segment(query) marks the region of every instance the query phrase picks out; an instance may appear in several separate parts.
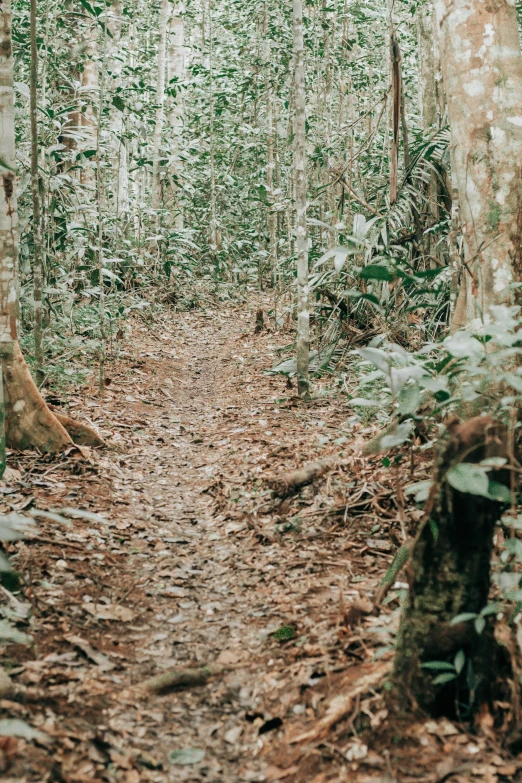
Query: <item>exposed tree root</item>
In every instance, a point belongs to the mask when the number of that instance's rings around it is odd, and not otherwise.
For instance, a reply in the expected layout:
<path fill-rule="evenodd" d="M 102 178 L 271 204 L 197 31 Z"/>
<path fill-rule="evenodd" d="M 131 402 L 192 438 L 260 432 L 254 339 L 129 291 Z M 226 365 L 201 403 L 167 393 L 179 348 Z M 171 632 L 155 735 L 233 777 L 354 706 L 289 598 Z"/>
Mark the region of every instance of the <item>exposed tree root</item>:
<path fill-rule="evenodd" d="M 53 411 L 53 415 L 66 430 L 76 445 L 94 447 L 101 447 L 106 444 L 101 437 L 90 427 L 67 416 Z"/>
<path fill-rule="evenodd" d="M 309 742 L 320 738 L 326 735 L 332 726 L 338 722 L 350 712 L 353 706 L 353 700 L 359 695 L 363 694 L 370 689 L 378 686 L 391 672 L 392 664 L 388 662 L 378 665 L 372 665 L 369 672 L 360 676 L 350 683 L 347 688 L 333 698 L 328 705 L 324 716 L 308 731 L 288 739 L 290 744 Z"/>
<path fill-rule="evenodd" d="M 75 442 L 81 445 L 103 445 L 102 441 L 92 429 L 64 416 L 53 414 L 47 406 L 33 380 L 28 367 L 22 355 L 18 341 L 14 341 L 12 355 L 2 359 L 4 383 L 6 440 L 8 447 L 18 450 L 38 449 L 44 452 L 58 452 Z"/>

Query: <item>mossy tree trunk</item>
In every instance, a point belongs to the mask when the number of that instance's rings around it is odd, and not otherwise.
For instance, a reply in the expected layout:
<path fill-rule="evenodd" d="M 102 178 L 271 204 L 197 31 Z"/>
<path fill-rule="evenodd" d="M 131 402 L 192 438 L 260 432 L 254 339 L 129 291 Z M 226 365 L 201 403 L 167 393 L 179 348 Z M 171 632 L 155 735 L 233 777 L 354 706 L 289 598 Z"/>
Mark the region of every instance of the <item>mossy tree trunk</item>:
<path fill-rule="evenodd" d="M 394 665 L 392 702 L 402 710 L 421 709 L 435 716 L 459 714 L 458 704 L 471 710 L 491 701 L 502 691 L 503 667 L 506 660 L 502 649 L 494 640 L 492 623 L 486 617 L 486 625 L 479 635 L 472 620 L 452 625 L 452 619 L 463 613 L 479 613 L 487 606 L 490 587 L 490 566 L 494 530 L 502 511 L 501 504 L 482 496 L 457 491 L 450 486 L 446 477 L 448 468 L 461 462 L 478 463 L 489 457 L 507 457 L 506 431 L 488 417 L 481 416 L 455 427 L 449 444 L 438 468 L 438 476 L 426 506 L 425 521 L 414 545 L 409 572 L 409 594 L 400 624 Z M 457 680 L 434 686 L 434 679 L 442 672 L 422 667 L 427 662 L 438 661 L 452 663 L 460 650 L 464 653 L 466 662 Z M 509 485 L 508 471 L 496 471 L 490 478 Z"/>

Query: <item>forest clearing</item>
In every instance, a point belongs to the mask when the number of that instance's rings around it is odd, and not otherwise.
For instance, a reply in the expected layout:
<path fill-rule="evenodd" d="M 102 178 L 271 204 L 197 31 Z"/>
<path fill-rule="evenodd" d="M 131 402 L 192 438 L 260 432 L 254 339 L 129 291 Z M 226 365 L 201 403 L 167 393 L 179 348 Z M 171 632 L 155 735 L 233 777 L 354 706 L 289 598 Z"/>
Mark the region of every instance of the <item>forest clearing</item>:
<path fill-rule="evenodd" d="M 126 783 L 184 781 L 275 783 L 452 783 L 522 781 L 522 512 L 520 504 L 522 213 L 522 4 L 515 0 L 136 0 L 0 0 L 0 779 L 9 783 Z"/>

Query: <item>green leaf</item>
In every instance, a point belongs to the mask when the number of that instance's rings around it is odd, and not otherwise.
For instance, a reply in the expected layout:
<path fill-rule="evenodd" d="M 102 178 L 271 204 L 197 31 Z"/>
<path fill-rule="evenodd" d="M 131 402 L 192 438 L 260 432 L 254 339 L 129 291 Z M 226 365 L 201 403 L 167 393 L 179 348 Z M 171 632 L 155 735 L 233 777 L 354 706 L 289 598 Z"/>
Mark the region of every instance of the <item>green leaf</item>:
<path fill-rule="evenodd" d="M 486 473 L 484 469 L 477 465 L 466 463 L 461 463 L 450 469 L 446 475 L 448 481 L 451 486 L 461 492 L 487 497 L 489 489 L 489 481 Z"/>
<path fill-rule="evenodd" d="M 480 635 L 483 631 L 486 625 L 486 621 L 484 617 L 478 616 L 474 623 L 474 624 L 476 632 Z"/>
<path fill-rule="evenodd" d="M 427 500 L 433 482 L 430 480 L 424 480 L 426 481 L 417 482 L 408 486 L 404 490 L 405 494 L 415 494 L 415 502 L 423 502 Z"/>
<path fill-rule="evenodd" d="M 397 575 L 408 561 L 410 554 L 410 547 L 406 545 L 402 545 L 399 549 L 392 563 L 388 569 L 382 581 L 379 586 L 382 587 L 393 583 Z"/>
<path fill-rule="evenodd" d="M 115 95 L 112 100 L 112 104 L 119 110 L 123 112 L 125 109 L 125 103 L 121 97 L 117 95 Z"/>
<path fill-rule="evenodd" d="M 489 479 L 488 492 L 487 498 L 488 497 L 493 500 L 497 501 L 501 503 L 510 504 L 511 500 L 511 493 L 510 489 L 506 486 L 498 482 Z"/>
<path fill-rule="evenodd" d="M 422 664 L 422 668 L 439 671 L 448 671 L 455 672 L 455 666 L 449 662 L 439 661 L 431 661 Z"/>
<path fill-rule="evenodd" d="M 433 685 L 442 685 L 452 681 L 458 677 L 456 673 L 453 674 L 448 672 L 437 676 L 433 681 Z"/>
<path fill-rule="evenodd" d="M 478 617 L 477 613 L 466 612 L 458 615 L 453 618 L 450 623 L 451 625 L 455 625 L 460 623 L 469 621 L 474 620 Z"/>
<path fill-rule="evenodd" d="M 456 655 L 454 661 L 454 666 L 457 674 L 460 674 L 464 667 L 466 660 L 466 656 L 463 650 L 460 650 Z"/>
<path fill-rule="evenodd" d="M 396 279 L 397 275 L 393 274 L 386 266 L 378 265 L 368 265 L 360 271 L 359 277 L 363 279 L 370 279 L 390 282 Z"/>
<path fill-rule="evenodd" d="M 0 640 L 8 643 L 29 645 L 33 643 L 33 638 L 28 634 L 22 632 L 17 629 L 6 619 L 2 619 L 0 622 Z"/>

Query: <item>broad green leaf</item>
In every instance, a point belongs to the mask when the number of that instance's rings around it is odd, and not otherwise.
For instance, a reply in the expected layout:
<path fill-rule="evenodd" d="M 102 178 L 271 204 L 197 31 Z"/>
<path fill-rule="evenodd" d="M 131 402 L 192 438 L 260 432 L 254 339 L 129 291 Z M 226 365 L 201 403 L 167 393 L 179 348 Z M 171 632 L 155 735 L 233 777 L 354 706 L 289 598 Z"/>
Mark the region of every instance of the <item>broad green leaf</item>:
<path fill-rule="evenodd" d="M 396 279 L 396 275 L 390 271 L 387 267 L 380 265 L 366 265 L 361 271 L 359 275 L 360 278 L 370 280 L 377 280 L 390 282 Z"/>
<path fill-rule="evenodd" d="M 449 470 L 446 475 L 449 484 L 455 489 L 461 492 L 487 497 L 489 496 L 489 480 L 485 469 L 477 465 L 469 463 L 460 463 Z"/>
<path fill-rule="evenodd" d="M 460 331 L 448 337 L 443 341 L 443 345 L 450 354 L 456 358 L 481 358 L 485 356 L 484 348 L 478 340 L 467 332 Z"/>

